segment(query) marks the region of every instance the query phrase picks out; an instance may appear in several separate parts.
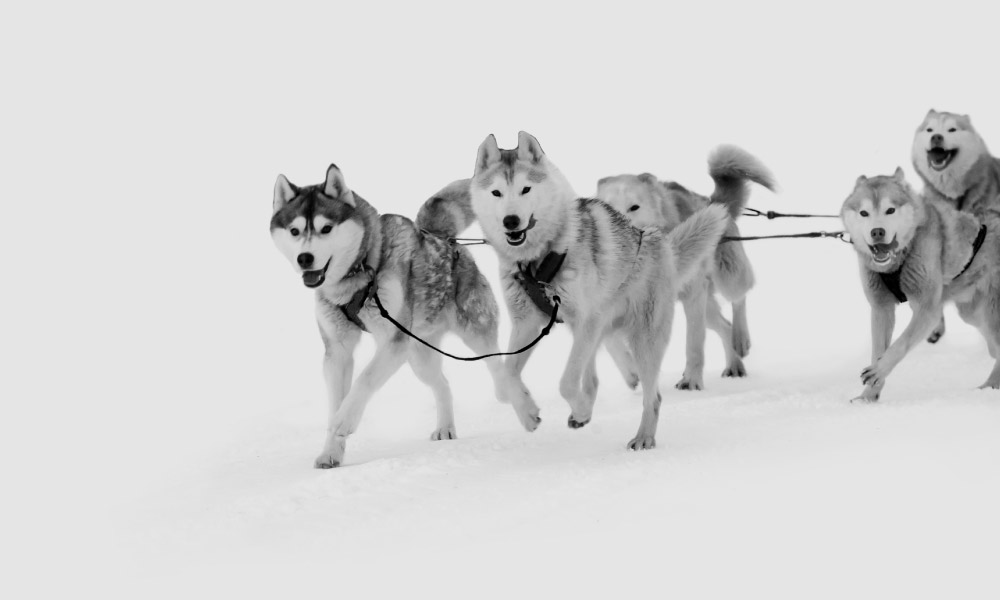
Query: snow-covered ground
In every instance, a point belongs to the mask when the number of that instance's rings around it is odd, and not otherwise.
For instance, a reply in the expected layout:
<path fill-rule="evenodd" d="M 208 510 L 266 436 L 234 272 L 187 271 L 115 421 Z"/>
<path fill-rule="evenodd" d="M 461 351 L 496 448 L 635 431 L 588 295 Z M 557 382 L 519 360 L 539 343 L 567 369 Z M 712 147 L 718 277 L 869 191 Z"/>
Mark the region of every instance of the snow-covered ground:
<path fill-rule="evenodd" d="M 782 193 L 755 190 L 752 206 L 788 212 L 836 213 L 857 177 L 908 168 L 911 134 L 929 107 L 968 113 L 989 144 L 1000 145 L 999 89 L 989 64 L 996 27 L 975 3 L 787 5 L 767 2 L 671 6 L 622 1 L 598 8 L 529 2 L 490 8 L 430 0 L 419 3 L 244 4 L 235 9 L 221 3 L 17 5 L 0 18 L 5 63 L 4 158 L 6 182 L 3 338 L 2 500 L 3 597 L 199 598 L 434 597 L 996 598 L 1000 593 L 1000 392 L 976 390 L 992 366 L 982 339 L 948 310 L 949 331 L 938 345 L 921 345 L 893 374 L 878 405 L 851 404 L 869 357 L 868 314 L 850 247 L 833 240 L 764 241 L 747 244 L 759 281 L 748 302 L 753 343 L 745 380 L 723 380 L 720 342 L 709 334 L 705 392 L 675 392 L 683 365 L 684 323 L 679 317 L 660 381 L 665 396 L 655 450 L 635 454 L 623 448 L 638 426 L 641 398 L 624 386 L 606 355 L 599 360 L 601 386 L 593 422 L 572 431 L 556 385 L 570 344 L 564 326 L 544 340 L 524 373 L 544 417 L 536 433 L 524 433 L 510 408 L 493 400 L 484 366 L 448 362 L 460 440 L 430 443 L 435 411 L 430 394 L 405 367 L 371 402 L 341 469 L 313 470 L 326 419 L 312 296 L 273 247 L 267 232 L 274 178 L 281 171 L 296 183 L 313 183 L 336 161 L 352 187 L 381 210 L 414 216 L 422 199 L 451 180 L 470 175 L 477 146 L 489 132 L 510 148 L 520 128 L 532 132 L 582 195 L 604 174 L 649 171 L 708 193 L 705 157 L 716 143 L 738 143 L 772 167 Z M 743 220 L 748 235 L 839 228 L 838 221 L 763 222 Z M 476 259 L 497 290 L 493 250 L 475 247 Z"/>

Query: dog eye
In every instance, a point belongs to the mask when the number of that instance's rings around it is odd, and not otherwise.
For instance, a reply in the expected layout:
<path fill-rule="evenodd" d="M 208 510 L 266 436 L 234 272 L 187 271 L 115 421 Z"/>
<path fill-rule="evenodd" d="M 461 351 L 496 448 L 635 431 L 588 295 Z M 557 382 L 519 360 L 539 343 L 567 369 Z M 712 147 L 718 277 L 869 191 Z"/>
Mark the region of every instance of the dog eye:
<path fill-rule="evenodd" d="M 492 193 L 493 196 L 497 197 L 501 197 L 502 195 L 500 191 L 498 190 L 493 190 Z"/>
<path fill-rule="evenodd" d="M 296 237 L 300 234 L 300 230 L 296 228 L 292 228 L 291 227 L 290 232 L 293 237 Z"/>
<path fill-rule="evenodd" d="M 886 211 L 886 215 L 890 215 L 895 213 L 896 212 L 895 208 L 888 208 Z"/>
<path fill-rule="evenodd" d="M 948 132 L 956 132 L 957 130 L 957 129 L 953 127 L 948 129 Z"/>
<path fill-rule="evenodd" d="M 860 215 L 863 217 L 868 217 L 869 215 L 870 214 L 866 211 L 860 211 Z"/>
<path fill-rule="evenodd" d="M 522 195 L 526 194 L 530 192 L 531 188 L 530 186 L 526 186 L 522 189 L 521 193 Z"/>
<path fill-rule="evenodd" d="M 637 210 L 641 207 L 638 205 L 633 205 L 629 208 L 629 212 L 632 212 Z"/>
<path fill-rule="evenodd" d="M 327 234 L 331 232 L 333 228 L 331 224 L 327 224 L 321 229 L 321 233 L 323 234 Z"/>
<path fill-rule="evenodd" d="M 927 128 L 926 131 L 930 133 L 933 133 L 933 128 Z"/>

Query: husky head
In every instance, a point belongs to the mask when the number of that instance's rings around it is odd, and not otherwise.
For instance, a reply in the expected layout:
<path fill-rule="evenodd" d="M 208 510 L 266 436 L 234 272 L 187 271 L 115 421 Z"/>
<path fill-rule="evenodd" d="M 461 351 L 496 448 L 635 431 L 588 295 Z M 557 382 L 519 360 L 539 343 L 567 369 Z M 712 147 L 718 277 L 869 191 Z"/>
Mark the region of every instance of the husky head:
<path fill-rule="evenodd" d="M 908 186 L 902 168 L 897 168 L 893 176 L 859 177 L 854 190 L 844 203 L 841 212 L 841 217 L 856 250 L 874 271 L 891 272 L 898 267 L 918 228 L 925 218 L 923 204 Z"/>
<path fill-rule="evenodd" d="M 637 175 L 621 175 L 602 178 L 598 181 L 596 197 L 614 208 L 628 218 L 633 226 L 641 229 L 649 227 L 661 227 L 667 225 L 676 225 L 676 223 L 669 223 L 671 215 L 665 213 L 665 199 L 659 192 L 659 182 L 650 172 Z"/>
<path fill-rule="evenodd" d="M 500 255 L 515 261 L 532 261 L 551 250 L 550 246 L 565 229 L 569 204 L 576 196 L 567 180 L 547 158 L 536 138 L 521 130 L 516 150 L 499 149 L 495 138 L 491 133 L 479 147 L 471 189 L 472 208 L 486 238 Z"/>
<path fill-rule="evenodd" d="M 968 116 L 936 111 L 931 109 L 916 131 L 912 149 L 912 160 L 915 168 L 924 180 L 945 196 L 954 199 L 961 197 L 969 187 L 966 177 L 980 159 L 989 153 L 983 140 L 974 129 Z"/>
<path fill-rule="evenodd" d="M 289 259 L 307 287 L 318 288 L 328 279 L 335 282 L 343 278 L 359 258 L 366 241 L 366 227 L 353 192 L 347 188 L 341 172 L 334 164 L 327 171 L 325 183 L 300 188 L 290 183 L 284 175 L 278 175 L 274 188 L 273 211 L 270 227 L 272 238 L 280 251 Z"/>

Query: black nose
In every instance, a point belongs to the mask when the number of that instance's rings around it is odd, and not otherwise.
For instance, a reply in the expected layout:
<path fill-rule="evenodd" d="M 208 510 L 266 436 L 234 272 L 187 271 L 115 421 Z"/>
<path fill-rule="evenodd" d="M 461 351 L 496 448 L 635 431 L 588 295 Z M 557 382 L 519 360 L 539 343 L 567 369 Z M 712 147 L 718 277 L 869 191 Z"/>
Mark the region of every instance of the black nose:
<path fill-rule="evenodd" d="M 307 268 L 312 265 L 314 260 L 314 256 L 310 253 L 302 253 L 298 255 L 297 260 L 298 264 L 303 268 Z"/>
<path fill-rule="evenodd" d="M 943 136 L 940 134 L 934 134 L 931 138 L 931 144 L 935 146 L 938 146 L 943 144 Z"/>
<path fill-rule="evenodd" d="M 871 236 L 874 242 L 879 242 L 883 240 L 885 236 L 885 232 L 884 228 L 873 228 L 871 231 Z"/>
<path fill-rule="evenodd" d="M 516 230 L 520 224 L 520 220 L 518 216 L 514 215 L 508 215 L 503 218 L 503 225 L 509 230 Z"/>

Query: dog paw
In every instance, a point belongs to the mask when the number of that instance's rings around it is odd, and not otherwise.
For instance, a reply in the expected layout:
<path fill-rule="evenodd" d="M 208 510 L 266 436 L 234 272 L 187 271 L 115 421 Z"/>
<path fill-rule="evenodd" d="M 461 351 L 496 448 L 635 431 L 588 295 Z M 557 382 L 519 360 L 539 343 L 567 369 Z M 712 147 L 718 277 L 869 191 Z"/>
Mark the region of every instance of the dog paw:
<path fill-rule="evenodd" d="M 569 428 L 574 429 L 578 429 L 583 427 L 590 422 L 590 418 L 582 418 L 578 419 L 572 415 L 568 419 L 567 424 Z"/>
<path fill-rule="evenodd" d="M 927 342 L 933 344 L 937 343 L 941 339 L 944 334 L 944 332 L 935 331 L 927 338 Z"/>
<path fill-rule="evenodd" d="M 979 386 L 978 390 L 979 389 L 983 390 L 984 389 L 1000 389 L 1000 381 L 995 380 L 991 379 L 986 381 L 983 385 Z"/>
<path fill-rule="evenodd" d="M 880 394 L 870 389 L 866 389 L 862 394 L 850 400 L 851 403 L 874 403 L 879 400 Z"/>
<path fill-rule="evenodd" d="M 457 439 L 457 436 L 454 425 L 451 425 L 437 429 L 430 436 L 431 441 L 450 440 Z"/>
<path fill-rule="evenodd" d="M 655 438 L 652 436 L 638 435 L 628 442 L 626 449 L 633 451 L 646 450 L 655 448 Z"/>
<path fill-rule="evenodd" d="M 314 462 L 314 468 L 321 469 L 330 469 L 338 467 L 341 465 L 342 457 L 337 457 L 333 455 L 333 453 L 324 452 L 317 457 Z"/>
<path fill-rule="evenodd" d="M 722 372 L 722 377 L 740 378 L 748 376 L 742 361 L 737 358 Z"/>
<path fill-rule="evenodd" d="M 887 374 L 877 361 L 876 363 L 864 369 L 861 374 L 861 379 L 863 384 L 870 387 L 878 387 L 884 384 Z"/>
<path fill-rule="evenodd" d="M 633 391 L 637 389 L 639 385 L 640 381 L 639 377 L 636 373 L 631 373 L 625 377 L 625 382 L 628 387 Z"/>
<path fill-rule="evenodd" d="M 674 387 L 679 390 L 698 391 L 703 389 L 703 384 L 701 380 L 687 377 L 683 377 Z"/>

